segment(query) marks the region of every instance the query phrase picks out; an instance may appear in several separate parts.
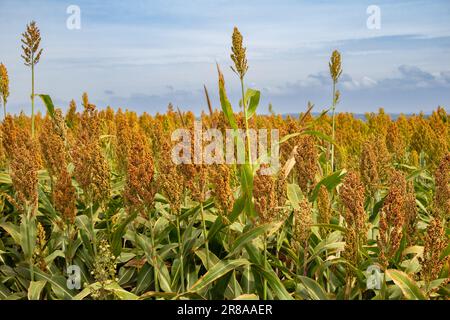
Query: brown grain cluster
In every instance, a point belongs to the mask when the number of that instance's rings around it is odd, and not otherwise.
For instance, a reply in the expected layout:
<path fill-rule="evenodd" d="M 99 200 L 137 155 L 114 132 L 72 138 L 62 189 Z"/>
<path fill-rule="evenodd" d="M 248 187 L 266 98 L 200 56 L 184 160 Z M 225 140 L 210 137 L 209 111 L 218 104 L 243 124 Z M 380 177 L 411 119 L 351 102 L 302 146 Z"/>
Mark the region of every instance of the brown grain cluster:
<path fill-rule="evenodd" d="M 222 213 L 231 213 L 233 207 L 234 199 L 231 183 L 231 169 L 229 165 L 225 164 L 219 164 L 214 166 L 214 168 L 212 171 L 212 180 L 214 187 L 213 194 L 220 209 Z"/>
<path fill-rule="evenodd" d="M 297 147 L 295 155 L 295 166 L 298 176 L 298 183 L 303 192 L 308 193 L 312 189 L 315 184 L 315 177 L 318 171 L 318 158 L 317 153 L 315 147 L 314 138 L 311 136 L 306 136 L 302 139 L 301 139 Z"/>
<path fill-rule="evenodd" d="M 84 103 L 85 109 L 81 118 L 80 129 L 72 152 L 72 156 L 75 168 L 74 174 L 77 181 L 83 189 L 88 201 L 97 202 L 107 199 L 109 197 L 111 188 L 110 181 L 110 170 L 108 162 L 102 152 L 99 140 L 100 130 L 98 122 L 98 115 L 95 106 L 89 103 L 87 99 Z"/>
<path fill-rule="evenodd" d="M 10 173 L 13 185 L 16 192 L 17 198 L 23 207 L 22 210 L 30 210 L 32 216 L 36 214 L 38 203 L 38 172 L 41 162 L 37 144 L 31 137 L 28 131 L 21 128 L 17 128 L 17 133 L 11 149 L 11 161 L 10 165 L 11 173 Z M 16 129 L 12 129 L 14 132 Z"/>
<path fill-rule="evenodd" d="M 361 178 L 366 188 L 366 191 L 369 196 L 374 197 L 375 193 L 378 189 L 380 182 L 378 171 L 377 153 L 377 149 L 371 141 L 366 141 L 363 146 L 363 150 L 361 154 L 360 167 Z"/>
<path fill-rule="evenodd" d="M 327 189 L 324 185 L 321 185 L 319 189 L 318 198 L 317 196 L 318 218 L 318 222 L 324 224 L 329 224 L 330 222 L 332 213 L 331 208 L 331 203 L 329 193 Z"/>
<path fill-rule="evenodd" d="M 386 144 L 389 151 L 392 155 L 395 160 L 400 161 L 404 156 L 406 149 L 406 144 L 404 139 L 401 134 L 400 130 L 396 122 L 391 122 L 388 127 L 387 129 L 386 140 Z"/>
<path fill-rule="evenodd" d="M 329 64 L 329 68 L 331 77 L 334 83 L 336 83 L 341 75 L 342 74 L 341 55 L 339 51 L 335 50 L 334 50 L 331 57 Z"/>
<path fill-rule="evenodd" d="M 367 215 L 364 209 L 364 187 L 359 176 L 356 172 L 351 171 L 347 174 L 339 191 L 340 197 L 345 207 L 345 213 L 344 215 L 347 226 L 347 230 L 344 235 L 345 243 L 344 257 L 356 265 L 359 260 L 358 253 L 362 245 L 366 242 L 367 234 Z"/>
<path fill-rule="evenodd" d="M 237 27 L 234 27 L 232 38 L 232 51 L 231 58 L 234 63 L 234 67 L 231 67 L 234 72 L 239 75 L 240 78 L 243 79 L 248 69 L 247 61 L 246 56 L 246 49 L 243 45 L 243 38 Z"/>
<path fill-rule="evenodd" d="M 39 49 L 41 38 L 39 28 L 34 20 L 27 25 L 26 30 L 22 35 L 22 39 L 21 40 L 23 44 L 22 47 L 23 52 L 22 57 L 26 66 L 31 66 L 36 64 L 39 62 L 43 49 Z"/>
<path fill-rule="evenodd" d="M 4 106 L 6 111 L 6 106 L 9 95 L 10 94 L 9 89 L 9 79 L 8 72 L 4 64 L 0 62 L 0 97 Z M 4 116 L 6 117 L 6 112 Z"/>
<path fill-rule="evenodd" d="M 152 207 L 154 202 L 155 188 L 153 179 L 154 175 L 154 167 L 150 149 L 146 136 L 136 127 L 132 132 L 133 143 L 129 150 L 127 164 L 127 173 L 126 184 L 124 194 L 124 199 L 129 210 L 141 210 L 145 207 Z"/>
<path fill-rule="evenodd" d="M 169 140 L 166 136 L 161 142 L 161 160 L 159 163 L 158 179 L 157 180 L 158 188 L 161 192 L 167 199 L 170 205 L 172 212 L 176 214 L 180 214 L 181 207 L 183 194 L 184 190 L 184 182 L 183 175 L 179 173 L 177 166 L 173 162 L 171 156 L 171 144 Z"/>
<path fill-rule="evenodd" d="M 393 257 L 400 246 L 406 219 L 407 182 L 404 173 L 398 171 L 394 171 L 391 178 L 391 186 L 387 195 L 384 200 L 383 206 L 380 213 L 379 232 L 378 245 L 380 249 L 380 261 L 384 267 L 388 267 L 389 260 Z"/>
<path fill-rule="evenodd" d="M 277 201 L 276 200 L 276 196 L 275 187 L 276 185 L 274 177 L 271 175 L 265 175 L 260 173 L 262 169 L 267 168 L 263 164 L 253 179 L 253 195 L 255 202 L 255 208 L 258 215 L 261 223 L 265 223 L 272 222 L 275 217 Z"/>
<path fill-rule="evenodd" d="M 440 272 L 445 264 L 449 262 L 449 258 L 448 256 L 442 259 L 441 260 L 441 255 L 449 243 L 448 239 L 446 235 L 444 226 L 439 218 L 435 218 L 431 220 L 426 232 L 425 239 L 423 257 L 421 261 L 422 268 L 421 273 L 424 279 L 428 282 L 439 278 Z"/>
<path fill-rule="evenodd" d="M 418 219 L 418 213 L 415 194 L 414 185 L 413 181 L 407 181 L 407 192 L 405 198 L 405 227 L 406 237 L 408 241 L 412 246 L 416 238 L 417 225 Z"/>
<path fill-rule="evenodd" d="M 53 192 L 53 200 L 56 211 L 60 214 L 64 221 L 68 224 L 72 224 L 75 222 L 76 214 L 76 192 L 75 188 L 72 184 L 72 177 L 66 169 L 60 172 L 56 181 L 55 186 Z"/>
<path fill-rule="evenodd" d="M 436 217 L 449 218 L 450 216 L 450 153 L 448 153 L 440 162 L 438 167 L 435 172 L 435 193 L 434 204 L 435 208 L 434 212 Z"/>
<path fill-rule="evenodd" d="M 313 223 L 312 214 L 312 207 L 307 198 L 305 197 L 299 202 L 299 208 L 294 210 L 294 219 L 293 240 L 293 244 L 297 251 L 301 248 L 307 248 L 308 244 L 308 240 L 310 236 L 311 232 L 311 227 Z"/>
<path fill-rule="evenodd" d="M 41 153 L 45 163 L 47 169 L 52 178 L 60 174 L 64 169 L 65 171 L 67 166 L 66 159 L 66 154 L 65 143 L 63 139 L 59 133 L 55 129 L 57 128 L 54 123 L 50 118 L 46 118 L 43 123 L 42 128 L 40 132 L 39 139 L 41 149 Z"/>

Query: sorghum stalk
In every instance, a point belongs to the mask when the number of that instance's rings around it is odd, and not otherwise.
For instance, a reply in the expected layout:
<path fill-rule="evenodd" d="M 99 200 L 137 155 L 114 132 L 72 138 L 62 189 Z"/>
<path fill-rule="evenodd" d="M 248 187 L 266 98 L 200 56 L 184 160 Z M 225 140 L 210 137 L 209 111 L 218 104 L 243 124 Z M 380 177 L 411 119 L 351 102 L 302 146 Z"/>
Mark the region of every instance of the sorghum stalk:
<path fill-rule="evenodd" d="M 203 230 L 203 234 L 205 242 L 206 252 L 206 267 L 209 271 L 210 264 L 209 253 L 210 253 L 209 248 L 209 242 L 207 236 L 206 226 L 205 219 L 204 215 L 203 202 L 200 202 L 200 209 L 202 221 Z"/>
<path fill-rule="evenodd" d="M 185 290 L 185 285 L 184 268 L 183 249 L 183 243 L 181 238 L 180 225 L 180 221 L 178 213 L 176 216 L 177 224 L 177 233 L 179 246 L 180 256 L 180 261 L 181 281 L 181 291 L 184 292 Z"/>
<path fill-rule="evenodd" d="M 25 61 L 25 65 L 31 67 L 32 77 L 32 88 L 31 96 L 32 114 L 31 125 L 32 137 L 34 137 L 35 129 L 34 103 L 35 94 L 34 89 L 34 78 L 35 80 L 34 71 L 34 66 L 39 62 L 41 54 L 43 49 L 39 49 L 41 38 L 39 29 L 34 20 L 27 25 L 25 33 L 22 34 L 22 47 L 23 53 L 22 57 Z"/>
<path fill-rule="evenodd" d="M 232 39 L 232 52 L 231 57 L 233 61 L 235 66 L 230 68 L 239 76 L 241 86 L 242 102 L 242 106 L 244 111 L 246 138 L 247 142 L 248 154 L 248 160 L 250 165 L 252 164 L 251 153 L 251 146 L 247 114 L 248 112 L 246 103 L 245 99 L 244 86 L 244 77 L 248 69 L 247 61 L 246 56 L 246 49 L 243 45 L 243 38 L 237 27 L 235 27 L 233 32 Z"/>
<path fill-rule="evenodd" d="M 339 91 L 336 90 L 336 85 L 341 74 L 342 74 L 341 61 L 341 56 L 339 51 L 335 50 L 332 54 L 329 65 L 330 73 L 333 83 L 332 111 L 332 138 L 334 142 L 335 136 L 335 111 L 339 98 Z M 333 142 L 331 145 L 331 168 L 334 172 L 334 144 Z"/>
<path fill-rule="evenodd" d="M 160 291 L 159 286 L 158 277 L 157 258 L 155 246 L 154 233 L 154 226 L 152 225 L 150 229 L 151 233 L 152 251 L 153 261 L 154 265 L 153 265 L 155 284 L 155 291 L 158 292 Z"/>
<path fill-rule="evenodd" d="M 9 96 L 9 79 L 7 70 L 4 64 L 0 64 L 0 100 L 3 104 L 4 114 L 4 119 L 6 119 L 6 108 L 7 100 Z"/>

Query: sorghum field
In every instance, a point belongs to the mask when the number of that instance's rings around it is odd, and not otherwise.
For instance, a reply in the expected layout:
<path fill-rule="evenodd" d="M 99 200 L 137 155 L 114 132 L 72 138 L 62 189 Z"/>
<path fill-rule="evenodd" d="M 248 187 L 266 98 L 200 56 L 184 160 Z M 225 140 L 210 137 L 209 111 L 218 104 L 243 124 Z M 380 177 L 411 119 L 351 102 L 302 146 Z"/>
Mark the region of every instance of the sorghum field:
<path fill-rule="evenodd" d="M 49 95 L 35 94 L 33 81 L 31 116 L 7 114 L 8 78 L 5 66 L 1 68 L 1 86 L 5 117 L 1 124 L 0 179 L 0 299 L 365 299 L 448 299 L 450 291 L 449 277 L 450 159 L 450 115 L 440 106 L 431 114 L 401 115 L 394 120 L 382 110 L 366 115 L 364 120 L 339 111 L 340 100 L 346 97 L 339 92 L 339 80 L 345 60 L 338 51 L 332 53 L 329 66 L 333 87 L 326 94 L 330 96 L 330 107 L 305 106 L 298 117 L 258 114 L 259 91 L 245 88 L 245 76 L 248 66 L 242 34 L 235 28 L 232 38 L 231 64 L 237 80 L 242 84 L 242 101 L 228 101 L 225 80 L 218 65 L 218 88 L 205 93 L 205 102 L 213 94 L 219 94 L 221 106 L 212 106 L 200 116 L 169 107 L 165 114 L 137 114 L 132 111 L 97 108 L 84 92 L 81 106 L 72 101 L 64 113 L 54 106 Z M 243 129 L 247 138 L 251 129 L 279 129 L 280 169 L 273 175 L 259 174 L 266 165 L 251 157 L 250 144 L 244 143 L 245 163 L 175 164 L 172 160 L 172 132 L 183 127 L 193 132 L 196 119 L 204 129 Z M 41 57 L 39 28 L 31 22 L 23 36 L 24 61 L 34 75 L 34 68 Z M 46 115 L 34 112 L 34 98 L 43 100 L 47 108 Z"/>

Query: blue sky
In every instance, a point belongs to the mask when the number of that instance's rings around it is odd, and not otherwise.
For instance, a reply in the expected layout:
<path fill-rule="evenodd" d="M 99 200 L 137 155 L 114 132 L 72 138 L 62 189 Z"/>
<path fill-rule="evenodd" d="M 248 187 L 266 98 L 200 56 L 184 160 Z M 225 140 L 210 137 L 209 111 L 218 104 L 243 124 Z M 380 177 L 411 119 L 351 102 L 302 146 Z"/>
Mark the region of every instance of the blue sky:
<path fill-rule="evenodd" d="M 208 87 L 214 106 L 218 108 L 216 61 L 221 65 L 232 102 L 237 105 L 239 90 L 238 80 L 229 68 L 231 61 L 229 57 L 233 25 L 238 26 L 244 36 L 250 67 L 245 85 L 262 90 L 261 111 L 265 112 L 270 102 L 277 113 L 303 112 L 308 101 L 315 103 L 317 111 L 329 105 L 331 91 L 328 73 L 328 60 L 333 49 L 342 51 L 344 72 L 340 86 L 342 100 L 338 110 L 359 113 L 378 110 L 382 106 L 388 113 L 430 111 L 441 105 L 450 111 L 450 4 L 449 0 L 421 1 L 378 1 L 374 0 L 308 1 L 281 0 L 235 1 L 210 0 L 118 1 L 0 0 L 0 61 L 6 65 L 10 74 L 11 93 L 9 101 L 9 112 L 29 111 L 30 73 L 21 60 L 20 36 L 29 20 L 36 20 L 41 30 L 44 52 L 36 71 L 37 92 L 50 94 L 58 106 L 65 109 L 72 98 L 79 102 L 83 91 L 88 92 L 92 102 L 101 108 L 108 105 L 152 113 L 165 111 L 169 102 L 183 110 L 192 110 L 198 113 L 206 108 L 203 85 Z M 66 29 L 67 8 L 72 3 L 81 8 L 81 30 Z M 378 5 L 381 11 L 381 30 L 369 30 L 366 25 L 368 15 L 366 10 L 369 5 Z"/>

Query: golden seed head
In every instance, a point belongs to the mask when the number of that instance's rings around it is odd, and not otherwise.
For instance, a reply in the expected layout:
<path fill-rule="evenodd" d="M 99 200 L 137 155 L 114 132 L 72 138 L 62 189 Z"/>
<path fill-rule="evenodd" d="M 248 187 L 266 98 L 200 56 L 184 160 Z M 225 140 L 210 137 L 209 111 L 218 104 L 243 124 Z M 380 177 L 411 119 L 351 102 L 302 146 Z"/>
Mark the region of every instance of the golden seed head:
<path fill-rule="evenodd" d="M 234 199 L 232 190 L 231 185 L 231 170 L 228 164 L 218 164 L 213 167 L 212 174 L 212 181 L 214 185 L 214 189 L 213 194 L 220 209 L 223 213 L 231 213 L 233 205 Z"/>
<path fill-rule="evenodd" d="M 356 264 L 358 261 L 358 252 L 361 246 L 365 243 L 367 234 L 367 216 L 364 209 L 364 186 L 361 181 L 359 176 L 356 172 L 350 171 L 345 178 L 339 191 L 340 197 L 345 207 L 345 220 L 347 224 L 347 230 L 344 236 L 346 243 L 344 253 L 344 257 Z"/>
<path fill-rule="evenodd" d="M 246 56 L 246 49 L 243 45 L 243 38 L 237 27 L 234 27 L 232 38 L 232 51 L 231 58 L 234 63 L 234 67 L 231 67 L 234 72 L 242 79 L 243 79 L 248 69 L 247 61 Z"/>
<path fill-rule="evenodd" d="M 72 157 L 74 164 L 74 174 L 77 181 L 83 189 L 89 201 L 102 201 L 109 197 L 111 189 L 110 180 L 110 169 L 107 160 L 103 154 L 99 139 L 100 135 L 99 119 L 97 110 L 94 105 L 89 104 L 85 109 L 81 117 L 80 128 L 72 152 Z"/>
<path fill-rule="evenodd" d="M 315 146 L 314 138 L 311 136 L 306 136 L 301 139 L 297 147 L 295 155 L 295 162 L 296 168 L 298 175 L 298 183 L 303 192 L 308 193 L 314 187 L 316 174 L 318 173 L 318 158 Z"/>
<path fill-rule="evenodd" d="M 324 185 L 321 185 L 319 189 L 318 198 L 317 197 L 318 213 L 319 213 L 318 218 L 319 222 L 325 224 L 329 224 L 331 219 L 331 204 L 329 196 L 329 193 L 327 189 Z"/>
<path fill-rule="evenodd" d="M 294 222 L 293 239 L 294 243 L 293 244 L 297 251 L 300 248 L 307 248 L 308 244 L 307 244 L 309 237 L 311 233 L 311 227 L 313 223 L 312 214 L 312 207 L 306 197 L 303 197 L 299 204 L 299 209 L 294 209 Z"/>
<path fill-rule="evenodd" d="M 339 78 L 340 77 L 342 73 L 341 59 L 341 55 L 338 50 L 334 50 L 331 57 L 329 64 L 330 74 L 332 79 L 334 83 L 337 83 Z"/>
<path fill-rule="evenodd" d="M 407 183 L 404 173 L 399 171 L 394 171 L 391 176 L 390 187 L 389 191 L 384 200 L 380 215 L 379 237 L 378 244 L 384 260 L 380 261 L 387 268 L 389 259 L 393 257 L 398 249 L 403 235 L 403 230 L 407 216 L 406 215 Z"/>
<path fill-rule="evenodd" d="M 77 113 L 76 108 L 77 110 L 76 102 L 72 99 L 70 102 L 68 111 L 67 112 L 65 118 L 66 121 L 68 126 L 73 130 L 75 130 L 77 126 Z"/>
<path fill-rule="evenodd" d="M 66 169 L 67 164 L 66 161 L 66 157 L 65 146 L 63 138 L 56 132 L 56 127 L 50 118 L 45 119 L 39 136 L 39 140 L 41 148 L 41 153 L 45 162 L 48 171 L 51 176 L 59 175 L 61 171 Z"/>
<path fill-rule="evenodd" d="M 399 128 L 397 124 L 398 123 L 392 122 L 388 127 L 387 131 L 386 140 L 386 145 L 389 151 L 393 156 L 396 160 L 401 160 L 403 157 L 406 150 L 406 145 L 405 140 L 402 136 Z"/>
<path fill-rule="evenodd" d="M 27 25 L 26 30 L 22 35 L 21 41 L 23 44 L 22 46 L 23 54 L 21 55 L 24 60 L 24 65 L 29 66 L 35 65 L 39 62 L 43 49 L 39 49 L 41 39 L 40 32 L 39 28 L 37 26 L 34 20 Z"/>
<path fill-rule="evenodd" d="M 408 181 L 407 186 L 407 192 L 405 200 L 405 212 L 406 236 L 408 241 L 412 244 L 414 240 L 417 228 L 417 221 L 418 216 L 416 200 L 414 185 L 413 181 Z"/>
<path fill-rule="evenodd" d="M 1 129 L 2 137 L 2 145 L 5 151 L 6 155 L 9 160 L 12 160 L 17 139 L 17 135 L 19 134 L 19 129 L 16 125 L 12 116 L 8 115 L 7 115 L 5 119 L 1 125 L 2 131 Z"/>
<path fill-rule="evenodd" d="M 421 274 L 424 280 L 428 282 L 439 278 L 440 272 L 449 259 L 448 255 L 442 259 L 441 258 L 442 253 L 447 247 L 449 243 L 448 239 L 446 235 L 444 226 L 439 218 L 433 218 L 430 223 L 427 229 L 424 246 L 423 258 L 421 262 L 422 267 Z"/>
<path fill-rule="evenodd" d="M 376 145 L 371 141 L 366 141 L 363 146 L 360 161 L 360 169 L 361 177 L 363 182 L 366 187 L 366 191 L 368 195 L 373 197 L 380 184 L 380 180 L 378 172 L 377 149 Z"/>
<path fill-rule="evenodd" d="M 4 104 L 6 105 L 9 95 L 9 79 L 7 70 L 4 64 L 2 62 L 0 65 L 0 96 L 2 99 Z"/>
<path fill-rule="evenodd" d="M 74 224 L 76 216 L 76 192 L 75 188 L 72 184 L 72 178 L 66 168 L 60 172 L 57 178 L 53 192 L 53 200 L 55 207 L 56 211 L 59 213 L 66 223 Z"/>
<path fill-rule="evenodd" d="M 436 217 L 448 218 L 450 214 L 450 152 L 441 160 L 438 167 L 435 172 L 435 189 L 434 206 L 435 208 L 434 213 Z"/>
<path fill-rule="evenodd" d="M 129 210 L 141 210 L 144 206 L 151 207 L 154 201 L 155 190 L 153 178 L 154 172 L 153 160 L 151 154 L 147 138 L 136 126 L 133 130 L 133 143 L 130 148 L 128 155 L 127 166 L 127 175 L 124 196 L 125 202 Z"/>
<path fill-rule="evenodd" d="M 184 185 L 184 176 L 179 171 L 177 167 L 171 159 L 171 143 L 167 135 L 162 135 L 160 159 L 158 169 L 158 180 L 157 178 L 158 189 L 168 200 L 173 213 L 180 214 Z"/>
<path fill-rule="evenodd" d="M 262 165 L 254 177 L 253 182 L 253 196 L 255 200 L 255 209 L 259 216 L 261 223 L 265 223 L 270 222 L 275 218 L 276 208 L 276 197 L 275 186 L 276 186 L 274 177 L 271 175 L 264 175 L 260 173 L 262 169 L 266 168 L 266 165 Z"/>
<path fill-rule="evenodd" d="M 40 168 L 40 160 L 37 143 L 31 138 L 29 132 L 23 129 L 19 129 L 13 145 L 11 167 L 11 177 L 14 188 L 16 192 L 17 198 L 24 208 L 21 209 L 30 209 L 33 216 L 36 212 L 38 203 L 38 171 Z"/>

